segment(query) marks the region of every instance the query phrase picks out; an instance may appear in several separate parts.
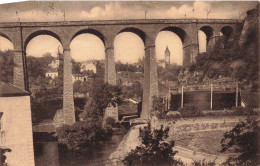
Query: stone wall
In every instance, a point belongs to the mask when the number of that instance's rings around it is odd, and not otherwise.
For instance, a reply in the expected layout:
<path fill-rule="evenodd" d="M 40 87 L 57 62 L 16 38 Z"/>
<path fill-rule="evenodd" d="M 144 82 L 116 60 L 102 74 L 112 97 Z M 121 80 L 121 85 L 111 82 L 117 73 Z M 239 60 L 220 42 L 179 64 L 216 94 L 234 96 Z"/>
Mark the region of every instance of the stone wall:
<path fill-rule="evenodd" d="M 10 148 L 13 152 L 6 153 L 8 165 L 13 166 L 35 166 L 33 146 L 32 127 L 31 111 L 30 100 L 30 96 L 20 96 L 18 97 L 0 97 L 0 111 L 3 112 L 1 130 L 2 138 L 1 142 L 1 146 Z"/>
<path fill-rule="evenodd" d="M 152 117 L 151 124 L 152 129 L 158 129 L 162 126 L 170 128 L 169 134 L 170 138 L 174 140 L 176 146 L 183 147 L 187 149 L 195 151 L 204 152 L 210 154 L 218 155 L 220 153 L 217 151 L 221 149 L 221 140 L 223 137 L 225 132 L 230 130 L 241 120 L 245 119 L 245 116 L 227 116 L 225 117 L 209 117 L 193 118 L 173 120 L 162 120 L 155 118 L 157 117 Z"/>

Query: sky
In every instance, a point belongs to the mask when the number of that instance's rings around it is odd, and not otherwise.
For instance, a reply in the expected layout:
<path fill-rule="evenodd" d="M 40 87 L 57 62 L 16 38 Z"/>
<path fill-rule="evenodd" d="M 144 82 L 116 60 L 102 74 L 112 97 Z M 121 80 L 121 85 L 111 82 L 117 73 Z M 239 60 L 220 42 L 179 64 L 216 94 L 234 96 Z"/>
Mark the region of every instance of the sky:
<path fill-rule="evenodd" d="M 186 18 L 201 18 L 207 18 L 207 12 L 209 12 L 208 19 L 215 18 L 224 19 L 241 18 L 245 17 L 244 12 L 255 7 L 258 2 L 239 2 L 231 1 L 227 2 L 217 1 L 193 1 L 189 2 L 183 1 L 155 1 L 151 2 L 143 1 L 112 1 L 98 2 L 84 1 L 77 2 L 65 1 L 66 2 L 58 1 L 54 2 L 48 1 L 32 1 L 28 2 L 24 2 L 4 4 L 0 4 L 0 22 L 16 22 L 19 20 L 23 22 L 56 21 L 63 21 L 65 12 L 65 21 L 100 20 L 137 19 L 144 19 L 147 10 L 146 19 L 169 19 Z M 114 44 L 115 59 L 125 63 L 134 63 L 144 56 L 144 47 L 141 39 L 136 34 L 125 32 L 115 36 Z M 93 59 L 104 59 L 104 46 L 101 40 L 96 36 L 89 34 L 83 34 L 76 37 L 71 43 L 71 54 L 74 59 L 78 61 Z M 182 44 L 178 36 L 171 32 L 161 32 L 157 35 L 156 42 L 156 55 L 158 60 L 164 58 L 164 52 L 167 45 L 171 54 L 171 63 L 182 64 Z M 39 57 L 48 52 L 56 56 L 58 46 L 62 51 L 62 46 L 59 47 L 60 43 L 53 37 L 45 35 L 40 35 L 32 39 L 27 46 L 26 54 Z M 12 44 L 4 38 L 0 37 L 0 50 L 12 49 Z M 199 31 L 199 36 L 200 52 L 205 51 L 205 34 Z"/>

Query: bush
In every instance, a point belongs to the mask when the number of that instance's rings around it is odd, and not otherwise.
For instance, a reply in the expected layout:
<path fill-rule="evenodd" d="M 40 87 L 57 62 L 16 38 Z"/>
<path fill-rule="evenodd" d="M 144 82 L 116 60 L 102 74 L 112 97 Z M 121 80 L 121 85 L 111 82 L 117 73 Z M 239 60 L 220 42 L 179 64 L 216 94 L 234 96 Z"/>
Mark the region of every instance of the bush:
<path fill-rule="evenodd" d="M 112 117 L 107 117 L 106 120 L 106 124 L 112 126 L 116 125 L 115 124 L 115 119 Z"/>
<path fill-rule="evenodd" d="M 142 137 L 142 145 L 137 147 L 136 148 L 136 149 L 131 151 L 128 155 L 123 161 L 125 164 L 138 166 L 139 165 L 155 166 L 160 165 L 176 165 L 174 166 L 184 165 L 181 161 L 177 160 L 174 159 L 174 155 L 178 152 L 171 149 L 174 147 L 174 141 L 167 142 L 166 140 L 168 137 L 169 128 L 163 129 L 162 125 L 160 130 L 155 130 L 151 132 L 150 124 L 149 126 L 144 130 L 144 134 Z"/>
<path fill-rule="evenodd" d="M 205 159 L 201 161 L 193 161 L 191 164 L 191 166 L 216 166 L 216 165 L 215 161 L 212 161 L 206 162 Z"/>
<path fill-rule="evenodd" d="M 8 148 L 0 148 L 1 153 L 2 151 L 0 158 L 1 156 L 1 160 L 0 161 L 3 163 L 0 163 L 0 165 L 2 165 L 7 164 L 5 162 L 6 158 L 5 153 L 7 152 L 11 152 L 12 150 Z"/>
<path fill-rule="evenodd" d="M 69 151 L 76 152 L 84 152 L 95 146 L 100 144 L 102 142 L 100 141 L 105 141 L 111 138 L 113 133 L 112 128 L 109 126 L 102 126 L 102 120 L 97 120 L 87 119 L 89 120 L 73 123 L 75 124 L 69 125 L 64 125 L 57 129 L 57 133 L 58 139 L 59 144 L 63 144 Z"/>
<path fill-rule="evenodd" d="M 258 156 L 257 158 L 258 148 L 257 128 L 257 124 L 255 118 L 250 118 L 249 116 L 246 120 L 242 121 L 236 125 L 233 129 L 229 131 L 224 134 L 224 138 L 221 141 L 221 145 L 222 147 L 221 152 L 225 152 L 228 151 L 233 153 L 235 155 L 231 155 L 224 164 L 224 165 L 233 166 L 239 165 L 244 166 L 250 166 L 257 165 Z"/>
<path fill-rule="evenodd" d="M 231 108 L 235 110 L 235 115 L 254 115 L 254 113 L 253 108 L 247 107 L 234 107 L 236 108 Z"/>
<path fill-rule="evenodd" d="M 182 114 L 180 115 L 184 118 L 194 117 L 198 117 L 202 115 L 200 109 L 199 111 L 198 107 L 191 105 L 185 105 L 183 108 L 179 108 L 178 111 Z"/>

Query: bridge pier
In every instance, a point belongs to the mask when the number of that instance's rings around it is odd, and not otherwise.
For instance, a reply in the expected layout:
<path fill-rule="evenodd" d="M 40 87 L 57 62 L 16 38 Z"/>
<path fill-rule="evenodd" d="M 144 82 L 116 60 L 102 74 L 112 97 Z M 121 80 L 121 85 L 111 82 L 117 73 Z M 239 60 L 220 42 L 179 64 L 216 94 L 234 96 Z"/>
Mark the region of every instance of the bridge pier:
<path fill-rule="evenodd" d="M 212 52 L 215 45 L 220 38 L 220 32 L 215 32 L 215 33 L 209 40 L 207 44 L 206 51 L 207 52 Z"/>
<path fill-rule="evenodd" d="M 186 67 L 192 63 L 196 61 L 196 59 L 195 59 L 197 56 L 199 51 L 199 47 L 198 43 L 192 43 L 190 44 L 189 44 L 183 47 L 183 66 Z"/>
<path fill-rule="evenodd" d="M 116 77 L 115 60 L 114 51 L 114 47 L 110 46 L 105 49 L 105 82 L 107 82 L 107 83 L 112 85 L 116 85 Z"/>
<path fill-rule="evenodd" d="M 75 121 L 74 101 L 73 92 L 72 72 L 72 61 L 69 48 L 64 48 L 63 54 L 64 54 L 63 58 L 64 62 L 63 61 L 64 69 L 63 88 L 63 108 L 64 124 L 73 124 Z"/>
<path fill-rule="evenodd" d="M 144 68 L 144 74 L 143 93 L 143 99 L 141 117 L 143 119 L 148 119 L 149 117 L 149 113 L 152 108 L 152 97 L 154 96 L 158 96 L 158 79 L 157 66 L 155 50 L 155 46 L 153 45 L 151 46 L 147 46 L 145 49 Z"/>
<path fill-rule="evenodd" d="M 14 65 L 15 63 L 13 70 L 13 84 L 18 87 L 22 89 L 25 89 L 25 83 L 24 68 L 23 51 L 21 50 L 14 50 Z"/>

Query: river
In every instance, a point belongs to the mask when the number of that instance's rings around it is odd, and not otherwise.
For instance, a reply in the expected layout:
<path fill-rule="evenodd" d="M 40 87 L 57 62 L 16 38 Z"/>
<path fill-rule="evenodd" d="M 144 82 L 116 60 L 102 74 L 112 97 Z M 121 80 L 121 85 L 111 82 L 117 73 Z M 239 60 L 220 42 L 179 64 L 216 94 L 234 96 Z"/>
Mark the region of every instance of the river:
<path fill-rule="evenodd" d="M 111 139 L 103 144 L 98 148 L 91 150 L 91 153 L 87 154 L 85 158 L 84 156 L 80 159 L 72 159 L 69 161 L 60 157 L 59 159 L 59 153 L 58 144 L 57 142 L 47 142 L 35 143 L 34 146 L 36 146 L 41 149 L 39 154 L 39 152 L 36 152 L 35 157 L 36 166 L 97 166 L 110 165 L 111 161 L 109 160 L 109 156 L 115 151 L 122 140 L 127 131 L 126 129 L 118 131 L 115 131 Z"/>

